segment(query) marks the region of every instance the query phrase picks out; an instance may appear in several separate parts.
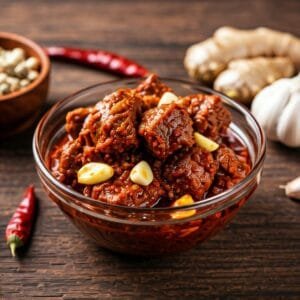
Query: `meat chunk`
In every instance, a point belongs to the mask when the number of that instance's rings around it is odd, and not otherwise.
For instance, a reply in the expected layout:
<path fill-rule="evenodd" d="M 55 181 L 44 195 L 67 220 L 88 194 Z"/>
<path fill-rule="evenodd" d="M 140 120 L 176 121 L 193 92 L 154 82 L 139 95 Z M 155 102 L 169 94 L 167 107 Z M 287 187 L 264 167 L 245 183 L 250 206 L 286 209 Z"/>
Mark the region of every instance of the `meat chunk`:
<path fill-rule="evenodd" d="M 74 139 L 77 138 L 82 127 L 85 119 L 90 112 L 91 112 L 91 108 L 77 108 L 72 111 L 68 112 L 66 118 L 66 123 L 65 128 L 67 133 L 71 135 Z"/>
<path fill-rule="evenodd" d="M 86 145 L 95 146 L 97 151 L 101 153 L 120 153 L 138 147 L 138 141 L 136 129 L 137 117 L 141 108 L 142 100 L 135 92 L 129 89 L 121 89 L 116 92 L 106 96 L 103 100 L 98 102 L 92 112 L 88 116 L 85 121 L 79 136 L 81 142 Z"/>
<path fill-rule="evenodd" d="M 141 155 L 132 154 L 123 154 L 121 158 L 115 158 L 111 163 L 115 171 L 114 176 L 109 181 L 92 186 L 86 186 L 83 191 L 84 195 L 91 197 L 110 204 L 134 207 L 151 207 L 155 205 L 165 193 L 164 189 L 161 185 L 161 180 L 157 172 L 153 170 L 154 178 L 151 184 L 147 186 L 143 186 L 133 183 L 130 179 L 130 172 L 135 165 L 141 160 Z"/>
<path fill-rule="evenodd" d="M 111 156 L 108 154 L 102 155 L 96 151 L 95 147 L 88 146 L 84 145 L 79 139 L 73 139 L 69 136 L 65 136 L 52 150 L 51 158 L 48 162 L 54 176 L 59 181 L 75 188 L 78 186 L 77 179 L 77 171 L 85 164 L 91 162 L 104 162 L 108 161 Z"/>
<path fill-rule="evenodd" d="M 181 108 L 173 103 L 151 109 L 145 112 L 139 127 L 139 134 L 145 139 L 148 148 L 154 156 L 160 159 L 165 159 L 177 150 L 186 147 L 190 147 L 194 144 L 193 134 L 192 121 L 185 109 Z"/>
<path fill-rule="evenodd" d="M 196 94 L 198 95 L 194 95 L 183 97 L 178 100 L 178 104 L 186 108 L 194 123 L 194 127 L 197 131 L 210 138 L 216 141 L 220 136 L 220 134 L 225 133 L 231 121 L 231 114 L 223 105 L 220 97 L 215 95 Z"/>
<path fill-rule="evenodd" d="M 233 150 L 223 145 L 217 150 L 217 159 L 220 163 L 220 167 L 233 178 L 238 178 L 242 179 L 246 177 L 250 170 L 249 164 L 245 163 L 244 161 L 240 160 Z"/>
<path fill-rule="evenodd" d="M 121 176 L 111 181 L 96 185 L 92 186 L 86 186 L 83 193 L 85 195 L 101 201 L 116 205 L 121 205 L 133 207 L 152 207 L 160 200 L 161 196 L 165 194 L 164 190 L 161 188 L 160 183 L 155 177 L 153 181 L 149 186 L 143 186 L 133 183 L 129 178 L 130 170 L 124 172 Z"/>
<path fill-rule="evenodd" d="M 220 193 L 230 188 L 240 182 L 244 178 L 245 178 L 250 171 L 250 166 L 243 158 L 239 158 L 232 149 L 229 148 L 224 145 L 222 145 L 217 151 L 216 159 L 219 161 L 220 167 L 216 176 L 214 184 L 212 190 L 210 191 L 210 195 L 215 195 Z"/>
<path fill-rule="evenodd" d="M 187 151 L 183 151 L 170 157 L 164 167 L 163 175 L 173 188 L 173 197 L 178 198 L 185 194 L 190 194 L 196 201 L 203 199 L 203 198 L 211 185 L 218 168 L 218 164 L 211 153 L 203 150 L 199 147 L 195 146 L 193 148 Z"/>
<path fill-rule="evenodd" d="M 52 157 L 52 164 L 51 166 L 54 177 L 59 181 L 68 185 L 75 187 L 77 183 L 77 176 L 76 171 L 81 167 L 82 163 L 82 147 L 80 143 L 76 140 L 71 140 L 67 141 L 63 140 L 62 148 L 59 144 L 53 152 Z"/>
<path fill-rule="evenodd" d="M 142 97 L 144 105 L 144 110 L 156 107 L 162 95 L 166 92 L 172 90 L 168 86 L 161 82 L 155 74 L 150 74 L 136 89 L 137 93 L 139 93 Z"/>

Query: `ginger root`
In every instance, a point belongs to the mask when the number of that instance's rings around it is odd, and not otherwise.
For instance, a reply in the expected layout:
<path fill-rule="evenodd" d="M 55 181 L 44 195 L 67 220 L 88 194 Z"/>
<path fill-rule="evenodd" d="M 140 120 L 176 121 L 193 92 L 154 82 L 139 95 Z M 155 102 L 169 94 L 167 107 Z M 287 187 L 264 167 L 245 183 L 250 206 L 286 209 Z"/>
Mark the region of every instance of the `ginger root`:
<path fill-rule="evenodd" d="M 232 60 L 228 65 L 228 67 L 225 71 L 221 72 L 214 83 L 214 89 L 222 92 L 232 98 L 236 99 L 245 104 L 249 104 L 259 91 L 266 86 L 283 77 L 289 77 L 293 75 L 295 71 L 292 61 L 287 57 L 268 58 L 264 57 L 257 57 L 258 58 Z"/>
<path fill-rule="evenodd" d="M 210 84 L 214 81 L 221 72 L 226 69 L 229 62 L 236 59 L 247 58 L 262 56 L 270 57 L 279 56 L 289 57 L 297 69 L 300 70 L 300 39 L 288 33 L 281 32 L 262 27 L 254 30 L 241 30 L 229 27 L 222 27 L 215 32 L 213 37 L 192 46 L 188 49 L 185 57 L 184 64 L 190 76 L 194 78 Z"/>

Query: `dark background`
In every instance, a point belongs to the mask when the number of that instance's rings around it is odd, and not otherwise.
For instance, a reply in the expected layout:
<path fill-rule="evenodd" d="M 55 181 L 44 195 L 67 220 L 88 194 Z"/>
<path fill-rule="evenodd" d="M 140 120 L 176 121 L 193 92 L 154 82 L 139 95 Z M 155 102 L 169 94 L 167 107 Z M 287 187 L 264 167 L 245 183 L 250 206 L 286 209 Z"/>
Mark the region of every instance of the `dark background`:
<path fill-rule="evenodd" d="M 161 259 L 141 259 L 124 257 L 99 249 L 76 230 L 47 198 L 40 186 L 34 167 L 31 148 L 32 130 L 0 143 L 0 236 L 4 236 L 5 226 L 18 203 L 25 187 L 30 183 L 35 183 L 40 205 L 38 220 L 31 245 L 20 260 L 12 259 L 2 237 L 0 243 L 0 296 L 7 298 L 53 297 L 66 299 L 153 298 L 233 298 L 300 299 L 300 204 L 287 199 L 278 187 L 300 174 L 300 152 L 269 142 L 262 183 L 253 197 L 228 227 L 213 239 L 186 253 Z M 136 60 L 163 76 L 187 78 L 182 62 L 186 48 L 191 44 L 210 36 L 217 27 L 224 25 L 231 25 L 243 28 L 251 28 L 262 25 L 300 35 L 300 1 L 86 1 L 0 1 L 0 30 L 19 33 L 33 39 L 42 45 L 68 45 L 101 48 L 117 52 Z M 54 62 L 52 72 L 52 81 L 48 105 L 84 87 L 115 77 L 100 72 Z"/>

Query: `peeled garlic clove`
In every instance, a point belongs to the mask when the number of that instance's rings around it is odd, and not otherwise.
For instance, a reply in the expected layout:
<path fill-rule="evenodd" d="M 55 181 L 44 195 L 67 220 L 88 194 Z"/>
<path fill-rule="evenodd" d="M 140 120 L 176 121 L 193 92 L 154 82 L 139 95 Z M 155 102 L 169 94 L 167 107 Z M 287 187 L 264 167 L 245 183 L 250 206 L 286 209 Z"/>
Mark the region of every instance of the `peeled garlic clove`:
<path fill-rule="evenodd" d="M 5 82 L 8 76 L 6 76 L 8 75 L 4 73 L 0 73 L 0 83 L 1 83 Z"/>
<path fill-rule="evenodd" d="M 25 87 L 29 85 L 30 83 L 30 81 L 26 79 L 22 79 L 21 81 L 20 79 L 20 87 Z"/>
<path fill-rule="evenodd" d="M 31 70 L 30 70 L 27 76 L 27 79 L 31 81 L 33 81 L 38 77 L 39 73 L 37 71 Z"/>
<path fill-rule="evenodd" d="M 176 200 L 172 206 L 175 207 L 185 206 L 189 205 L 194 204 L 194 201 L 191 195 L 187 194 L 185 194 L 185 195 Z M 177 211 L 171 214 L 171 215 L 173 219 L 180 219 L 187 218 L 193 216 L 196 212 L 195 208 L 190 210 L 187 210 Z"/>
<path fill-rule="evenodd" d="M 197 132 L 195 132 L 194 135 L 195 140 L 197 145 L 199 146 L 205 150 L 209 152 L 212 152 L 218 149 L 219 147 L 219 145 L 212 140 L 208 138 Z"/>
<path fill-rule="evenodd" d="M 110 165 L 103 163 L 92 162 L 86 164 L 79 170 L 77 174 L 78 180 L 79 183 L 88 185 L 92 185 L 104 182 L 111 178 L 114 174 L 114 170 Z"/>
<path fill-rule="evenodd" d="M 149 164 L 145 161 L 142 161 L 133 167 L 133 168 L 130 173 L 130 177 L 131 181 L 135 183 L 143 186 L 147 186 L 152 183 L 152 182 L 154 178 L 153 173 Z"/>
<path fill-rule="evenodd" d="M 185 195 L 176 200 L 173 205 L 175 207 L 185 206 L 190 205 L 194 203 L 194 201 L 191 195 L 187 194 L 185 194 Z"/>
<path fill-rule="evenodd" d="M 13 66 L 7 66 L 4 68 L 4 72 L 9 76 L 15 76 L 15 70 L 14 72 L 15 67 Z"/>
<path fill-rule="evenodd" d="M 8 83 L 4 82 L 5 83 L 1 83 L 0 86 L 0 95 L 4 95 L 8 93 L 9 93 L 10 89 L 10 85 Z"/>
<path fill-rule="evenodd" d="M 178 97 L 174 94 L 170 92 L 165 92 L 161 98 L 158 104 L 158 106 L 160 106 L 164 104 L 170 104 L 178 100 Z"/>
<path fill-rule="evenodd" d="M 28 72 L 28 68 L 27 68 L 25 63 L 23 62 L 19 63 L 14 69 L 14 72 L 18 77 L 23 78 L 27 76 Z"/>
<path fill-rule="evenodd" d="M 300 176 L 295 179 L 289 182 L 285 187 L 285 192 L 288 197 L 291 198 L 295 199 L 300 200 Z"/>
<path fill-rule="evenodd" d="M 6 61 L 4 55 L 1 56 L 0 54 L 0 72 L 3 73 L 5 72 L 6 65 Z"/>
<path fill-rule="evenodd" d="M 19 84 L 20 82 L 18 78 L 12 77 L 7 77 L 6 81 L 10 86 L 10 91 L 13 92 L 18 90 L 20 85 Z"/>
<path fill-rule="evenodd" d="M 35 57 L 29 57 L 25 62 L 26 67 L 31 70 L 37 70 L 39 66 L 39 62 L 37 58 Z"/>
<path fill-rule="evenodd" d="M 21 48 L 14 48 L 13 50 L 8 53 L 6 60 L 7 64 L 11 66 L 15 66 L 19 63 L 25 59 L 25 51 Z"/>

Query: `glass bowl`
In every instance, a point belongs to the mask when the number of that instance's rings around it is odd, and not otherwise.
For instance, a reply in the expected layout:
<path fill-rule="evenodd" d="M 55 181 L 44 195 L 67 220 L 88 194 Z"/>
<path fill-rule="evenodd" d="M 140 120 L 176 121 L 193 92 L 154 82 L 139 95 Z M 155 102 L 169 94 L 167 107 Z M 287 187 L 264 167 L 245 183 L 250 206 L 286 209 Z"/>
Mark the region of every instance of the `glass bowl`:
<path fill-rule="evenodd" d="M 257 187 L 259 182 L 265 155 L 265 138 L 261 129 L 257 122 L 247 109 L 227 97 L 208 88 L 202 87 L 195 83 L 175 79 L 161 78 L 169 86 L 180 96 L 198 93 L 215 94 L 220 95 L 225 106 L 231 111 L 233 120 L 230 126 L 230 131 L 248 147 L 252 165 L 252 169 L 246 178 L 236 185 L 222 193 L 187 206 L 160 208 L 134 208 L 108 204 L 86 197 L 56 180 L 52 175 L 47 166 L 47 157 L 52 146 L 64 133 L 64 126 L 66 113 L 75 108 L 94 104 L 108 94 L 122 87 L 135 88 L 141 80 L 135 79 L 125 79 L 108 82 L 89 87 L 70 96 L 54 105 L 44 116 L 39 123 L 36 129 L 33 140 L 33 151 L 38 174 L 47 194 L 79 229 L 87 236 L 94 240 L 100 246 L 118 252 L 132 255 L 151 256 L 156 256 L 179 252 L 189 249 L 211 237 L 223 228 L 246 202 Z M 193 210 L 194 214 L 187 213 L 185 218 L 173 219 L 172 214 L 189 210 Z"/>

